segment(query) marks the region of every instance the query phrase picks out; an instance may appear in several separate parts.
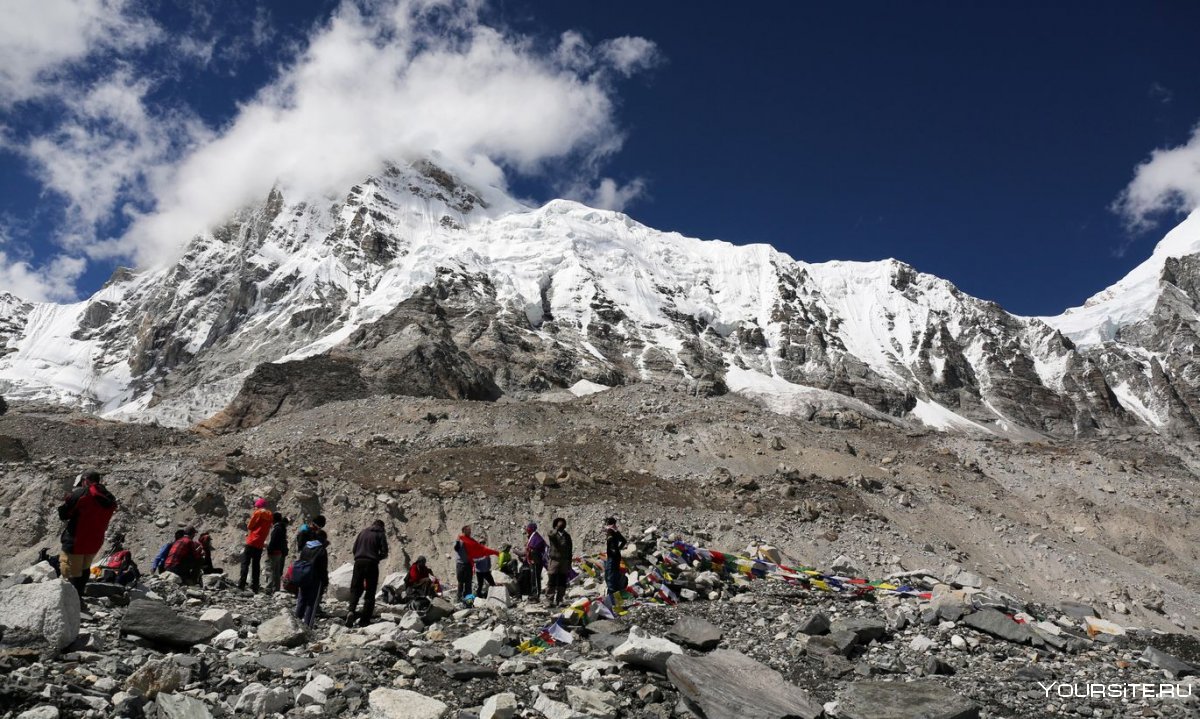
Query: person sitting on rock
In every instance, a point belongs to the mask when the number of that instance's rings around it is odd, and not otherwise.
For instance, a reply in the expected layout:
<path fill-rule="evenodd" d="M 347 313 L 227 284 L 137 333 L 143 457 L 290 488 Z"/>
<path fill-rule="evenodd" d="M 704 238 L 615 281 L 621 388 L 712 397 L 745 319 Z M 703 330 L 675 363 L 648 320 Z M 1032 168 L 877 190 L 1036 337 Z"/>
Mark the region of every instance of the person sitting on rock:
<path fill-rule="evenodd" d="M 466 525 L 461 528 L 461 532 L 454 545 L 454 549 L 456 557 L 456 577 L 458 585 L 458 590 L 457 594 L 459 601 L 465 603 L 471 591 L 473 569 L 475 560 L 483 557 L 497 555 L 498 551 L 484 545 L 472 538 L 471 533 L 472 529 L 470 525 Z"/>
<path fill-rule="evenodd" d="M 352 626 L 357 618 L 361 627 L 370 624 L 373 615 L 379 578 L 379 563 L 388 557 L 389 550 L 383 521 L 377 518 L 371 525 L 360 532 L 354 544 L 354 561 L 346 626 Z M 363 607 L 361 617 L 356 611 L 360 596 L 363 600 Z"/>
<path fill-rule="evenodd" d="M 66 523 L 61 535 L 60 572 L 75 588 L 82 603 L 93 560 L 101 548 L 109 523 L 118 506 L 116 498 L 103 486 L 101 474 L 93 469 L 78 475 L 74 489 L 68 493 L 57 510 L 60 519 Z"/>
<path fill-rule="evenodd" d="M 156 555 L 151 566 L 151 574 L 158 574 L 165 570 L 165 562 L 170 551 L 175 542 L 176 542 L 184 536 L 184 529 L 178 529 L 174 534 L 174 538 L 164 544 Z"/>
<path fill-rule="evenodd" d="M 101 572 L 101 581 L 126 586 L 136 583 L 140 576 L 140 572 L 132 557 L 131 551 L 123 547 L 124 535 L 119 533 L 113 538 L 111 547 L 100 566 Z"/>
<path fill-rule="evenodd" d="M 516 563 L 512 553 L 512 545 L 506 543 L 501 548 L 496 561 L 496 566 L 498 570 L 515 578 L 516 572 Z"/>
<path fill-rule="evenodd" d="M 188 526 L 184 531 L 184 535 L 172 545 L 164 564 L 166 570 L 178 576 L 185 585 L 198 583 L 204 552 L 201 546 L 194 538 L 196 534 L 196 528 Z"/>
<path fill-rule="evenodd" d="M 428 567 L 426 556 L 418 556 L 410 566 L 405 579 L 405 584 L 412 596 L 421 597 L 430 597 L 436 595 L 435 580 L 431 571 Z"/>
<path fill-rule="evenodd" d="M 311 628 L 316 619 L 323 590 L 328 583 L 328 556 L 325 543 L 322 538 L 323 530 L 317 530 L 315 538 L 306 543 L 293 566 L 293 577 L 297 571 L 297 563 L 307 564 L 306 575 L 297 579 L 297 602 L 294 615 Z"/>
<path fill-rule="evenodd" d="M 268 590 L 273 593 L 280 591 L 282 577 L 288 553 L 288 537 L 287 533 L 288 521 L 280 512 L 273 512 L 273 523 L 266 549 L 267 550 L 270 575 L 268 586 Z"/>
<path fill-rule="evenodd" d="M 260 591 L 261 558 L 273 523 L 273 514 L 267 507 L 267 500 L 263 498 L 257 498 L 254 504 L 255 508 L 247 523 L 247 536 L 242 555 L 238 590 L 245 590 L 247 585 L 247 574 L 251 576 L 250 586 L 252 592 L 256 593 Z"/>
<path fill-rule="evenodd" d="M 573 541 L 566 529 L 567 523 L 563 517 L 553 519 L 552 526 L 552 532 L 547 536 L 548 552 L 548 575 L 549 603 L 553 606 L 559 606 L 564 602 L 568 579 L 573 559 Z"/>

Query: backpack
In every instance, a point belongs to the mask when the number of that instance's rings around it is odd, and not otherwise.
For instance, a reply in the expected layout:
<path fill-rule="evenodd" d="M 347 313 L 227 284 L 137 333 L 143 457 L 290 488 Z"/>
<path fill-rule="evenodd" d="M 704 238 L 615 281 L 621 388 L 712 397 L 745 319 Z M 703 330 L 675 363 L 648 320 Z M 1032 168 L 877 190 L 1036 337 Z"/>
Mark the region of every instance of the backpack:
<path fill-rule="evenodd" d="M 313 579 L 313 567 L 312 562 L 307 560 L 298 558 L 291 563 L 286 569 L 281 580 L 284 590 L 294 594 L 298 592 L 300 588 L 308 586 Z"/>

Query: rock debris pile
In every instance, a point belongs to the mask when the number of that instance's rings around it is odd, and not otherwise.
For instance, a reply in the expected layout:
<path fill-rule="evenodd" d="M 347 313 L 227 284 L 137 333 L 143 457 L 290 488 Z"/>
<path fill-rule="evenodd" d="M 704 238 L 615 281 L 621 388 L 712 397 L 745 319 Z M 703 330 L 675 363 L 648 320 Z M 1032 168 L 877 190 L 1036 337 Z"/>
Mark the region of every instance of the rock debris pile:
<path fill-rule="evenodd" d="M 1025 603 L 964 573 L 946 579 L 931 570 L 912 571 L 875 581 L 774 563 L 771 547 L 752 547 L 756 555 L 712 552 L 650 530 L 639 539 L 637 558 L 627 560 L 632 587 L 611 604 L 583 558 L 565 609 L 516 600 L 515 583 L 500 572 L 498 590 L 463 607 L 440 598 L 419 610 L 385 603 L 373 624 L 352 630 L 330 615 L 309 631 L 292 617 L 290 595 L 241 592 L 222 579 L 187 588 L 164 576 L 151 576 L 132 590 L 96 583 L 89 585 L 85 615 L 71 586 L 38 569 L 10 576 L 0 591 L 0 716 L 36 719 L 59 717 L 160 717 L 168 719 L 353 716 L 380 719 L 545 717 L 763 718 L 1006 717 L 1014 716 L 1189 717 L 1200 711 L 1196 689 L 1200 644 L 1194 637 L 1129 627 L 1081 602 L 1047 606 Z M 336 615 L 333 586 L 324 609 Z"/>

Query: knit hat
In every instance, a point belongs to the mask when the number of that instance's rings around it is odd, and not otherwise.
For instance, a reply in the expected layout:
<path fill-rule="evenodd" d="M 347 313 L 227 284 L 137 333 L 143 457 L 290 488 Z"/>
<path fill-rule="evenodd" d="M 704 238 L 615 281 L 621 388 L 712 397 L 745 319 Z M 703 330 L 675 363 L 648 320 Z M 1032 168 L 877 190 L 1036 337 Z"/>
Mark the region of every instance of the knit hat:
<path fill-rule="evenodd" d="M 263 498 L 256 499 L 254 504 L 255 508 L 259 508 L 259 509 L 267 507 L 267 499 Z"/>

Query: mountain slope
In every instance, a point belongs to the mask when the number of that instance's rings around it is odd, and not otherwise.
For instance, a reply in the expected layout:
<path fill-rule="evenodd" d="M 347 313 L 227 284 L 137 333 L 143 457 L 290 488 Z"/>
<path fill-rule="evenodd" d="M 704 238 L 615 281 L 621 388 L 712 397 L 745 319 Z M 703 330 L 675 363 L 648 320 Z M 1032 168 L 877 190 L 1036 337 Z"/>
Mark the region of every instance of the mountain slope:
<path fill-rule="evenodd" d="M 762 397 L 765 386 L 779 388 L 776 406 L 804 417 L 841 424 L 876 413 L 945 428 L 1020 436 L 1043 434 L 1066 436 L 1152 425 L 1137 402 L 1154 402 L 1162 383 L 1112 385 L 1113 360 L 1083 351 L 1041 319 L 1017 317 L 897 261 L 801 263 L 765 245 L 739 246 L 655 231 L 625 216 L 561 200 L 530 209 L 494 190 L 468 188 L 430 162 L 389 166 L 339 198 L 290 198 L 277 191 L 211 233 L 195 238 L 174 266 L 140 274 L 122 271 L 89 301 L 64 306 L 0 301 L 0 390 L 16 398 L 70 402 L 112 417 L 229 429 L 257 424 L 277 414 L 341 398 L 386 393 L 463 398 L 524 397 L 585 381 L 608 386 L 645 380 L 683 382 L 699 396 L 735 390 Z"/>
<path fill-rule="evenodd" d="M 1200 211 L 1195 211 L 1157 245 L 1151 257 L 1111 287 L 1090 298 L 1082 307 L 1070 309 L 1061 315 L 1043 319 L 1079 344 L 1080 352 L 1104 372 L 1119 400 L 1143 423 L 1172 433 L 1195 438 L 1200 424 L 1200 368 L 1194 359 L 1200 352 Z"/>

